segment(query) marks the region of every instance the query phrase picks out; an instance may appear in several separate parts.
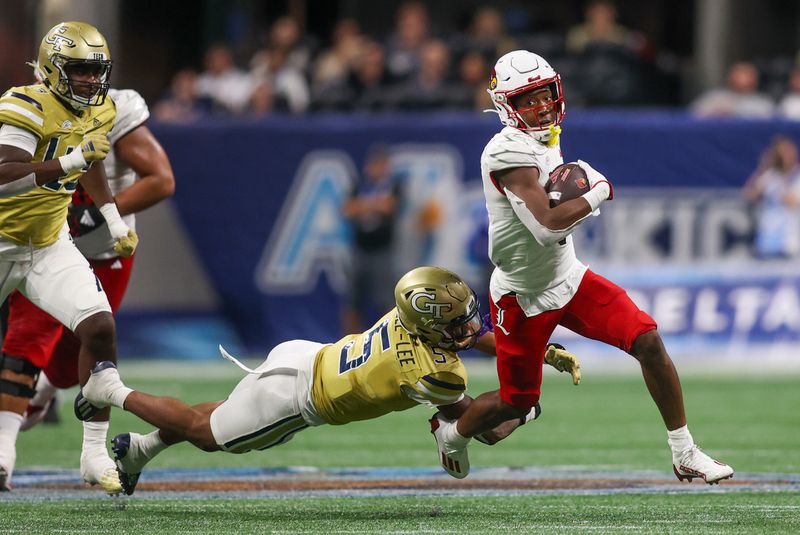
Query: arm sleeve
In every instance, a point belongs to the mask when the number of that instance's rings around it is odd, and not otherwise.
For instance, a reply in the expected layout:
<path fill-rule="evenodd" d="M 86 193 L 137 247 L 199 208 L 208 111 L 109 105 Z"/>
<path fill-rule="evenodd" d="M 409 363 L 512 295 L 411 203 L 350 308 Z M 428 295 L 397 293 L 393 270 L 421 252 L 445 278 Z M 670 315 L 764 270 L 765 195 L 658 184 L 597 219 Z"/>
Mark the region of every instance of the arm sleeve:
<path fill-rule="evenodd" d="M 585 217 L 577 221 L 565 229 L 555 230 L 550 229 L 538 222 L 523 200 L 506 188 L 503 189 L 513 210 L 519 219 L 531 233 L 537 242 L 543 246 L 551 245 L 560 241 L 572 233 L 579 223 L 587 217 Z"/>

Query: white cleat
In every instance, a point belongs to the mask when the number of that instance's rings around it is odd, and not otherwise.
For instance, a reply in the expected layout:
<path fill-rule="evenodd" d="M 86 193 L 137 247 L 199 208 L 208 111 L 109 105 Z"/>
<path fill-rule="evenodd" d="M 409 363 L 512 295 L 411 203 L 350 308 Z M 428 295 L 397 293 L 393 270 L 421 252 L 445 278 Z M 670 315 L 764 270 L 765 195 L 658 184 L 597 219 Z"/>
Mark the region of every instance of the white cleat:
<path fill-rule="evenodd" d="M 0 492 L 12 490 L 10 483 L 12 474 L 14 470 L 16 459 L 16 450 L 15 443 L 4 440 L 0 443 Z"/>
<path fill-rule="evenodd" d="M 679 456 L 673 458 L 673 469 L 675 474 L 680 481 L 687 480 L 691 483 L 694 478 L 700 478 L 709 484 L 717 484 L 721 481 L 727 479 L 732 478 L 734 472 L 733 468 L 728 465 L 713 459 L 703 452 L 695 444 L 692 447 L 684 452 Z"/>
<path fill-rule="evenodd" d="M 440 417 L 438 413 L 429 420 L 431 425 L 431 432 L 435 437 L 437 444 L 439 456 L 439 462 L 446 472 L 455 478 L 462 479 L 469 475 L 470 467 L 467 448 L 466 444 L 459 447 L 447 443 L 445 436 L 448 426 L 456 426 L 456 421 L 448 421 Z"/>
<path fill-rule="evenodd" d="M 80 460 L 80 472 L 85 482 L 93 486 L 98 484 L 108 495 L 115 495 L 120 494 L 123 490 L 114 461 L 109 457 L 107 451 L 98 449 L 99 450 L 83 451 Z"/>

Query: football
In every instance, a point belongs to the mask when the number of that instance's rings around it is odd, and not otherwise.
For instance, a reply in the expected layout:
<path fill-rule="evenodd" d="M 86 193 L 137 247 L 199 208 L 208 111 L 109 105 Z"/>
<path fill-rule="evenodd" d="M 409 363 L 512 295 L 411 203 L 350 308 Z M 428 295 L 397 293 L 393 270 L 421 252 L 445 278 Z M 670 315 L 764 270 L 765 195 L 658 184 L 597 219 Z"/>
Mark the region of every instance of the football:
<path fill-rule="evenodd" d="M 590 190 L 590 185 L 585 172 L 577 163 L 572 162 L 559 165 L 550 173 L 549 178 L 545 186 L 550 202 L 550 207 L 552 208 L 563 202 L 574 199 L 581 196 Z"/>

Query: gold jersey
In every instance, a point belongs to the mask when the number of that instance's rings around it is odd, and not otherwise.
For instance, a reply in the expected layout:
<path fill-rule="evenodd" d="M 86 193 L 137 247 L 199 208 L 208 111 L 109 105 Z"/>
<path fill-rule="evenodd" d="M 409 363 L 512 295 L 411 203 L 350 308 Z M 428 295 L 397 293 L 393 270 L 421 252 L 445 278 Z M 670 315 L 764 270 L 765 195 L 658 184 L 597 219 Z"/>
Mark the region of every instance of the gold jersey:
<path fill-rule="evenodd" d="M 62 156 L 79 146 L 84 136 L 92 131 L 107 135 L 113 126 L 117 110 L 111 98 L 107 98 L 102 106 L 90 106 L 79 115 L 60 101 L 42 84 L 11 88 L 0 97 L 0 123 L 12 125 L 27 130 L 36 136 L 38 141 L 32 162 L 41 162 Z M 66 220 L 67 210 L 78 180 L 86 170 L 77 170 L 22 195 L 0 199 L 0 236 L 23 245 L 30 244 L 36 247 L 44 247 L 55 242 Z"/>
<path fill-rule="evenodd" d="M 337 425 L 374 418 L 395 411 L 401 411 L 412 407 L 419 403 L 437 406 L 455 403 L 461 399 L 466 389 L 467 373 L 462 361 L 454 352 L 428 346 L 409 334 L 400 323 L 395 308 L 378 321 L 372 328 L 361 334 L 347 336 L 335 343 L 324 347 L 317 356 L 314 371 L 312 399 L 320 415 L 327 423 Z"/>

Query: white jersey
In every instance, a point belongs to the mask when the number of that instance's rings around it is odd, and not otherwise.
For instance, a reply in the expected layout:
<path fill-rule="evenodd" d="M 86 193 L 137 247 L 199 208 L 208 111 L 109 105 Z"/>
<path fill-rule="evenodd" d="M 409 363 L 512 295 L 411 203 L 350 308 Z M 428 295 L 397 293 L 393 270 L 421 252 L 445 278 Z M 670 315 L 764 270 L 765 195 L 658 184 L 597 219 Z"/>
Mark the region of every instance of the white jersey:
<path fill-rule="evenodd" d="M 111 193 L 115 195 L 131 186 L 138 178 L 136 174 L 132 169 L 121 162 L 117 161 L 113 148 L 117 141 L 145 122 L 149 117 L 149 109 L 143 98 L 137 91 L 128 89 L 124 90 L 109 89 L 109 95 L 116 105 L 117 113 L 116 121 L 108 136 L 111 143 L 112 149 L 103 162 Z M 74 238 L 75 243 L 79 250 L 89 259 L 106 259 L 118 256 L 113 249 L 114 241 L 111 237 L 108 227 L 104 224 L 92 232 Z M 122 217 L 123 221 L 131 228 L 135 230 L 135 214 L 129 214 Z"/>
<path fill-rule="evenodd" d="M 516 293 L 519 304 L 528 316 L 560 308 L 567 304 L 574 294 L 587 268 L 576 258 L 571 235 L 556 244 L 545 246 L 538 243 L 531 232 L 518 218 L 500 185 L 492 179 L 492 173 L 500 170 L 524 167 L 536 167 L 539 171 L 539 184 L 544 186 L 552 170 L 563 162 L 560 145 L 548 146 L 538 141 L 530 135 L 513 127 L 506 127 L 489 141 L 481 157 L 481 171 L 489 221 L 489 255 L 495 267 L 490 284 L 491 298 L 496 302 L 505 294 Z"/>

